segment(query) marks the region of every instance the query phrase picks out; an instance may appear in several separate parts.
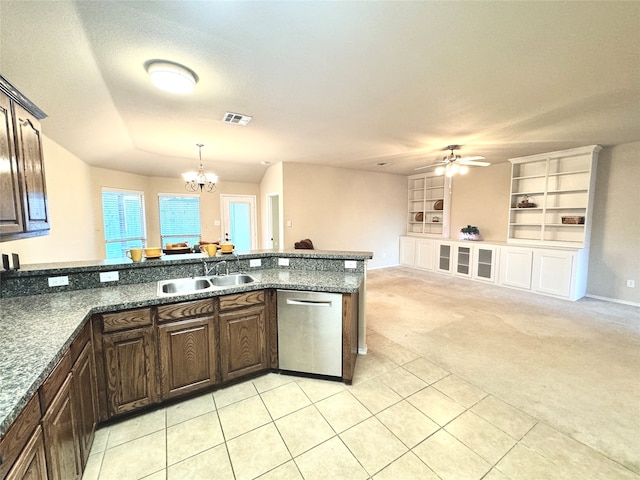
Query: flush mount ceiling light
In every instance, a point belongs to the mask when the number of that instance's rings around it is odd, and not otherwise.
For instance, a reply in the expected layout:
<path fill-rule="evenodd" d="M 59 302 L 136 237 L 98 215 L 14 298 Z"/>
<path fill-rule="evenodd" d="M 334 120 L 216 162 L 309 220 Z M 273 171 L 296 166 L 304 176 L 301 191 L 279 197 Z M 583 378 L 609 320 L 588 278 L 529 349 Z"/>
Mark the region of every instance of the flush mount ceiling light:
<path fill-rule="evenodd" d="M 187 172 L 182 175 L 185 182 L 185 189 L 192 192 L 201 191 L 214 192 L 216 189 L 216 184 L 218 180 L 218 176 L 213 173 L 204 173 L 204 170 L 202 162 L 201 150 L 204 145 L 202 144 L 196 144 L 199 150 L 199 158 L 200 162 L 198 171 Z"/>
<path fill-rule="evenodd" d="M 192 92 L 198 80 L 196 73 L 184 66 L 173 62 L 161 60 L 154 60 L 146 63 L 145 67 L 153 84 L 158 88 L 171 93 L 184 95 Z"/>

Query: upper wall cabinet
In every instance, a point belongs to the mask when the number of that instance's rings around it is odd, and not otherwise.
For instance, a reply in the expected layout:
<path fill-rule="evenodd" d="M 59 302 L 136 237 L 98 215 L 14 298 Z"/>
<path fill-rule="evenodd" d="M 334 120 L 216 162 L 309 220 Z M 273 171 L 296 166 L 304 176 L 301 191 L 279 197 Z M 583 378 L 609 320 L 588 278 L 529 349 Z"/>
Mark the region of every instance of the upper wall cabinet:
<path fill-rule="evenodd" d="M 450 188 L 450 178 L 443 176 L 439 176 L 434 173 L 413 175 L 408 177 L 408 208 L 407 235 L 419 235 L 443 238 L 448 238 L 449 232 Z"/>
<path fill-rule="evenodd" d="M 46 191 L 43 152 L 39 120 L 47 116 L 0 75 L 0 118 L 2 125 L 0 129 L 0 241 L 4 241 L 49 234 L 50 226 Z"/>
<path fill-rule="evenodd" d="M 508 243 L 557 245 L 580 248 L 588 246 L 591 227 L 591 219 L 598 152 L 603 148 L 598 145 L 511 159 L 512 166 Z"/>

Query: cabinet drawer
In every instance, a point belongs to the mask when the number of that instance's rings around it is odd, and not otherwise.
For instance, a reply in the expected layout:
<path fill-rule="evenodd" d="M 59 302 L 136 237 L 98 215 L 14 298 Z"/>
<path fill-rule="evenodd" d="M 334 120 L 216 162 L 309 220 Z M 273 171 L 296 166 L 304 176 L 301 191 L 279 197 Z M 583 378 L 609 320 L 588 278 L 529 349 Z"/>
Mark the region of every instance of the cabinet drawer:
<path fill-rule="evenodd" d="M 254 305 L 264 304 L 264 290 L 256 291 L 219 297 L 220 305 L 220 311 L 222 311 Z"/>
<path fill-rule="evenodd" d="M 103 333 L 111 332 L 145 326 L 152 324 L 151 314 L 151 310 L 147 308 L 142 309 L 138 309 L 109 314 L 102 314 L 103 324 Z"/>
<path fill-rule="evenodd" d="M 214 301 L 211 299 L 204 299 L 204 300 L 185 302 L 170 305 L 160 306 L 158 308 L 158 321 L 171 321 L 183 319 L 191 317 L 209 315 L 214 313 Z"/>
<path fill-rule="evenodd" d="M 42 411 L 44 413 L 47 409 L 71 370 L 71 360 L 69 351 L 68 350 L 58 364 L 44 382 L 39 391 Z"/>
<path fill-rule="evenodd" d="M 41 415 L 41 411 L 39 398 L 36 393 L 28 403 L 12 424 L 5 436 L 0 439 L 0 479 L 4 479 L 12 465 L 14 464 L 17 458 L 40 421 Z"/>

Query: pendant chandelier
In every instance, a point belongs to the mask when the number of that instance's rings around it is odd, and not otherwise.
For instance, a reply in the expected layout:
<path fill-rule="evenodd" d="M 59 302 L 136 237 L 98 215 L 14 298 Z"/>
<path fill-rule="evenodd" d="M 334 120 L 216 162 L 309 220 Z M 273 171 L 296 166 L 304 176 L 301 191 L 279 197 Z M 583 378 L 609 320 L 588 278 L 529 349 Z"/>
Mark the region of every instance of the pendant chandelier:
<path fill-rule="evenodd" d="M 197 172 L 192 171 L 182 174 L 183 178 L 185 181 L 185 190 L 194 192 L 199 191 L 215 192 L 216 188 L 216 184 L 218 180 L 218 176 L 213 173 L 204 173 L 204 167 L 203 169 L 201 150 L 204 145 L 202 144 L 196 144 L 199 150 L 199 167 Z"/>

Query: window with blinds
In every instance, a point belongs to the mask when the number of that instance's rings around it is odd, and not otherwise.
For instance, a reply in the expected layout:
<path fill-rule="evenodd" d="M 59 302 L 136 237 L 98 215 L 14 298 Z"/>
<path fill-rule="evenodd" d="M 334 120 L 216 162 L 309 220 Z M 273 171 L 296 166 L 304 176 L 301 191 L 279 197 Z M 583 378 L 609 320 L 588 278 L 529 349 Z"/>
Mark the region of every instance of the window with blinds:
<path fill-rule="evenodd" d="M 142 192 L 105 189 L 102 189 L 102 198 L 104 229 L 107 259 L 125 257 L 125 253 L 128 249 L 145 247 L 146 242 L 146 236 L 144 206 L 144 197 Z"/>
<path fill-rule="evenodd" d="M 159 206 L 160 229 L 161 239 L 163 248 L 168 243 L 176 243 L 187 242 L 189 246 L 192 246 L 200 241 L 201 232 L 200 211 L 200 197 L 195 195 L 158 194 Z"/>

